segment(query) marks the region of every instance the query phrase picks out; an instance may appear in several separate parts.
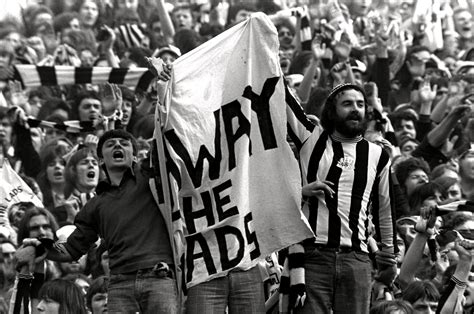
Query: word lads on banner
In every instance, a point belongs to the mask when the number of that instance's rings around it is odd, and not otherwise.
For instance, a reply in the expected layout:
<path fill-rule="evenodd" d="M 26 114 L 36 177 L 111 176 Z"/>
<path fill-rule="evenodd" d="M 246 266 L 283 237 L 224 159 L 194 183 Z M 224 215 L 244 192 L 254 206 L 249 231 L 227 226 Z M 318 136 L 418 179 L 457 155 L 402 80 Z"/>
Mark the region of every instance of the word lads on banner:
<path fill-rule="evenodd" d="M 301 197 L 301 184 L 298 164 L 286 140 L 287 130 L 285 88 L 278 58 L 278 39 L 276 29 L 266 15 L 257 13 L 248 20 L 235 26 L 182 57 L 174 63 L 172 77 L 166 88 L 164 103 L 168 107 L 163 132 L 166 147 L 168 171 L 171 175 L 171 186 L 177 186 L 177 201 L 174 205 L 183 219 L 185 244 L 185 280 L 188 287 L 226 274 L 234 268 L 247 269 L 256 265 L 257 260 L 275 251 L 314 236 L 300 211 Z"/>

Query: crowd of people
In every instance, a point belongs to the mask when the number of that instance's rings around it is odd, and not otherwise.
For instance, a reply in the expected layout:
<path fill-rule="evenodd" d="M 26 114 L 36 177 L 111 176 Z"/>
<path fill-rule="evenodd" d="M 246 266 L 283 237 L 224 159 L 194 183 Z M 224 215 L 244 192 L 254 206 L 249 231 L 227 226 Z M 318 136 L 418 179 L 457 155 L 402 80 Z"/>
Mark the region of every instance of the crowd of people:
<path fill-rule="evenodd" d="M 42 202 L 42 208 L 27 201 L 9 205 L 0 226 L 0 312 L 92 313 L 113 312 L 178 313 L 238 312 L 249 313 L 447 313 L 472 313 L 474 309 L 474 268 L 471 261 L 474 244 L 474 2 L 470 0 L 339 0 L 289 1 L 283 0 L 166 2 L 162 0 L 31 0 L 27 1 L 3 1 L 0 16 L 0 168 L 9 163 Z M 186 290 L 181 283 L 179 245 L 172 235 L 171 214 L 163 212 L 149 186 L 149 179 L 157 174 L 149 162 L 156 150 L 153 138 L 157 92 L 153 85 L 141 91 L 117 84 L 61 84 L 30 88 L 18 81 L 17 65 L 129 68 L 150 68 L 147 57 L 161 58 L 166 66 L 154 76 L 163 81 L 169 80 L 173 61 L 229 28 L 249 18 L 253 12 L 264 12 L 275 25 L 279 43 L 279 58 L 283 76 L 307 116 L 303 127 L 289 124 L 288 140 L 300 164 L 302 183 L 302 211 L 316 237 L 275 253 L 250 270 L 237 270 Z M 277 268 L 277 279 L 268 273 Z"/>

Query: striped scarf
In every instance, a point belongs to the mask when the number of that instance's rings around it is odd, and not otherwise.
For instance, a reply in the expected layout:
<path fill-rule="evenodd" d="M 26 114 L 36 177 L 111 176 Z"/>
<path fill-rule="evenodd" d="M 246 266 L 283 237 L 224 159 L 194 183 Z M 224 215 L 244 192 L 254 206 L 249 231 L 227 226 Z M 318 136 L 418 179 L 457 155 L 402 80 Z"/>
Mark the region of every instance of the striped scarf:
<path fill-rule="evenodd" d="M 23 87 L 32 87 L 62 85 L 87 84 L 100 84 L 109 83 L 113 84 L 124 85 L 132 89 L 137 90 L 146 91 L 151 83 L 154 77 L 151 71 L 146 68 L 122 68 L 100 67 L 84 67 L 62 66 L 46 66 L 24 65 L 15 65 L 15 72 L 12 80 L 20 81 Z"/>

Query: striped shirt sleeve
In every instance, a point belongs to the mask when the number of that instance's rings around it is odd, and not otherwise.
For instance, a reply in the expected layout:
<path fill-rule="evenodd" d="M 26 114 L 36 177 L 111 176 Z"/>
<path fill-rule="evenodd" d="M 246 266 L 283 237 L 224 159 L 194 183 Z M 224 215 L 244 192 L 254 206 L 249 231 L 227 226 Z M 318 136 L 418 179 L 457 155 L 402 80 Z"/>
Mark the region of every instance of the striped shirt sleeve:
<path fill-rule="evenodd" d="M 391 171 L 391 162 L 388 153 L 383 149 L 378 164 L 376 183 L 374 187 L 373 196 L 375 199 L 373 201 L 374 206 L 372 210 L 377 211 L 374 215 L 376 228 L 382 244 L 382 251 L 391 253 L 395 253 L 398 251 L 395 245 L 396 241 L 395 224 L 395 210 L 393 200 L 393 190 L 390 173 Z"/>
<path fill-rule="evenodd" d="M 303 109 L 285 82 L 285 95 L 287 118 L 287 126 L 288 134 L 291 139 L 299 151 L 303 144 L 306 140 L 311 134 L 315 127 L 315 125 L 307 118 L 305 113 Z"/>

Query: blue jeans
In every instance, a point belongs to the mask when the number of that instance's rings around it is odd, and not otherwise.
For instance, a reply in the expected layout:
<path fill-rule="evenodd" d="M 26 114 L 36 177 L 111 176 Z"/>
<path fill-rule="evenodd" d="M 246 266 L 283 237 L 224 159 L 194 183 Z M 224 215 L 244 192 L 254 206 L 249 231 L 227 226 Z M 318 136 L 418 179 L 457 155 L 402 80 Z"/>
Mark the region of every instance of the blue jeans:
<path fill-rule="evenodd" d="M 348 252 L 338 252 L 328 249 L 318 249 L 310 246 L 305 248 L 305 279 L 307 295 L 304 307 L 296 310 L 295 313 L 325 313 L 344 314 L 348 313 L 355 314 L 359 313 L 362 314 L 369 313 L 371 285 L 371 277 L 372 265 L 370 259 L 366 253 L 350 251 Z"/>
<path fill-rule="evenodd" d="M 229 314 L 258 313 L 265 313 L 265 306 L 264 287 L 260 272 L 257 266 L 246 271 L 234 270 L 228 273 L 227 276 L 216 278 L 192 287 L 188 290 L 188 294 L 186 302 L 186 312 L 190 314 L 200 314 L 225 313 L 227 307 Z"/>
<path fill-rule="evenodd" d="M 157 277 L 150 268 L 150 270 L 140 270 L 134 274 L 125 274 L 111 275 L 108 290 L 108 302 L 107 307 L 109 313 L 167 313 L 178 313 L 178 302 L 177 289 L 175 279 L 168 276 L 164 277 Z"/>

